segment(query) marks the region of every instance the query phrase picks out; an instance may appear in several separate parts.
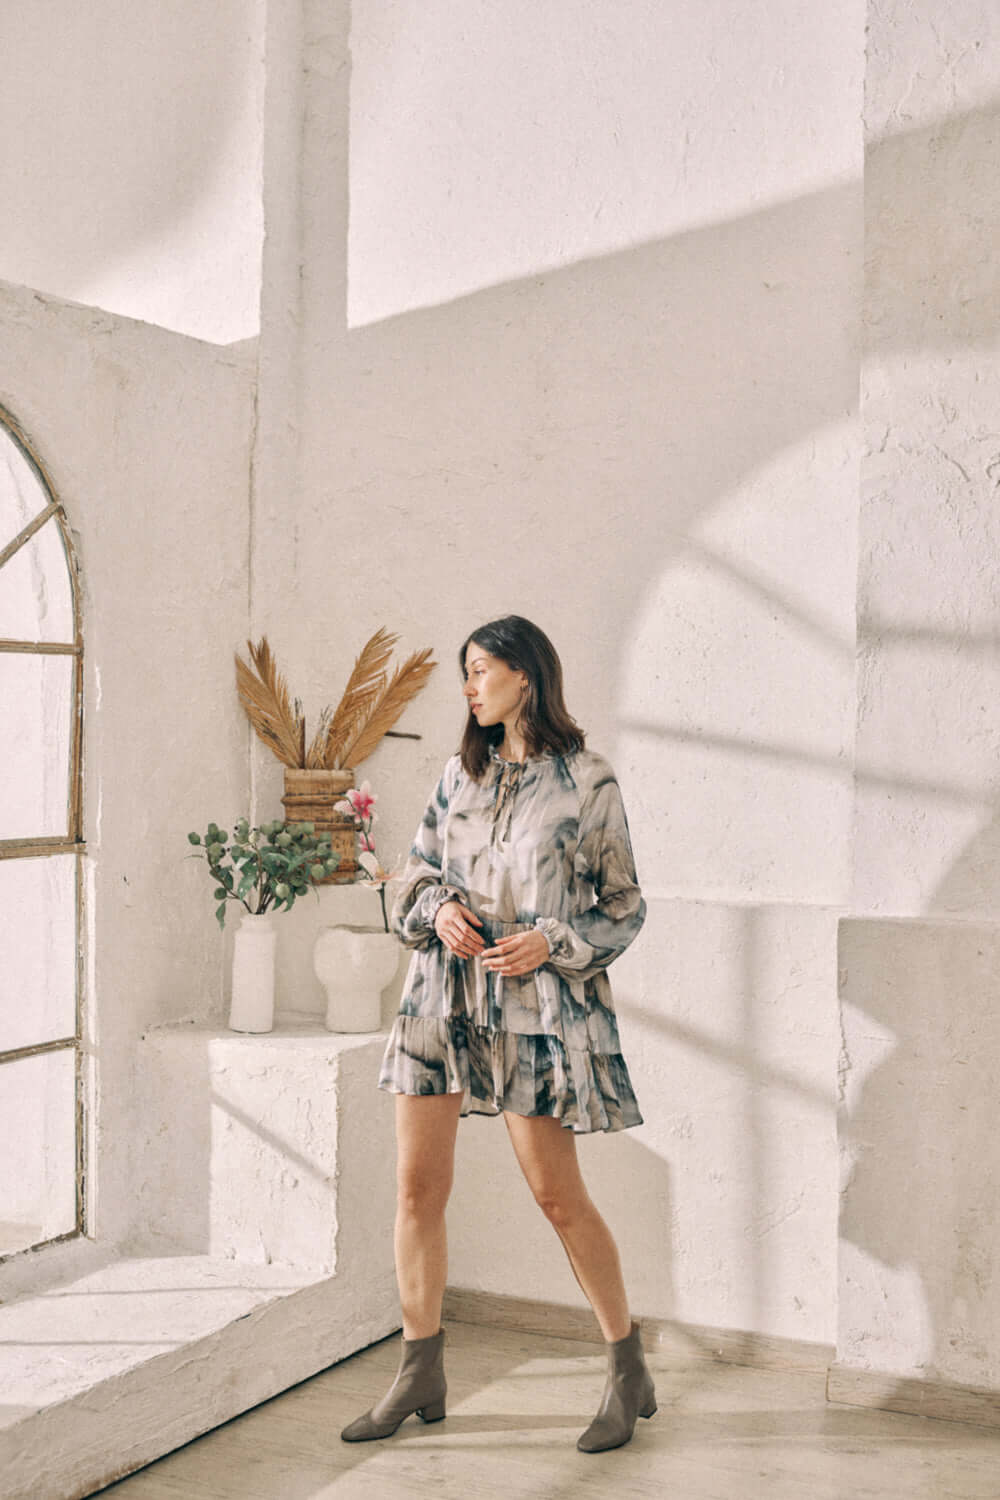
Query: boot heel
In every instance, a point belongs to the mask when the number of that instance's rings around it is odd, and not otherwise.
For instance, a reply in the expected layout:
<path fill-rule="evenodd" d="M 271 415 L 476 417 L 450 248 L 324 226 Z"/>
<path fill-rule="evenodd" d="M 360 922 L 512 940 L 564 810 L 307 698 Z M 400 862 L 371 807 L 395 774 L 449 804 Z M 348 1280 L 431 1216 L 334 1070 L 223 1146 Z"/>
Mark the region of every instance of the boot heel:
<path fill-rule="evenodd" d="M 426 1423 L 434 1422 L 443 1419 L 446 1414 L 444 1396 L 437 1401 L 428 1404 L 417 1410 L 417 1415 Z"/>
<path fill-rule="evenodd" d="M 639 1415 L 645 1418 L 651 1418 L 657 1411 L 657 1404 L 654 1396 L 640 1410 Z"/>

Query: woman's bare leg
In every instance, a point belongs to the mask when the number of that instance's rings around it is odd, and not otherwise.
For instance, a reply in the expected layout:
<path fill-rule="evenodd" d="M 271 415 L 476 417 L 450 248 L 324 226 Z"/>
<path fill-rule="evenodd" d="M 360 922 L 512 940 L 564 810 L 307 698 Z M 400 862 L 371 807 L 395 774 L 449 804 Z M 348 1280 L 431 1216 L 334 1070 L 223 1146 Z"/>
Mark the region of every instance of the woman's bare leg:
<path fill-rule="evenodd" d="M 441 1308 L 447 1273 L 447 1247 L 445 1211 L 453 1179 L 454 1151 L 462 1094 L 426 1095 L 396 1095 L 397 1181 L 397 1207 L 394 1241 L 396 1271 L 403 1316 L 403 1338 L 413 1340 L 435 1336 L 441 1327 Z"/>
<path fill-rule="evenodd" d="M 596 1315 L 606 1342 L 613 1342 L 628 1336 L 632 1327 L 618 1252 L 610 1231 L 589 1196 L 580 1171 L 573 1132 L 551 1117 L 527 1117 L 505 1112 L 504 1117 L 518 1161 L 535 1198 L 560 1237 L 574 1273 Z"/>

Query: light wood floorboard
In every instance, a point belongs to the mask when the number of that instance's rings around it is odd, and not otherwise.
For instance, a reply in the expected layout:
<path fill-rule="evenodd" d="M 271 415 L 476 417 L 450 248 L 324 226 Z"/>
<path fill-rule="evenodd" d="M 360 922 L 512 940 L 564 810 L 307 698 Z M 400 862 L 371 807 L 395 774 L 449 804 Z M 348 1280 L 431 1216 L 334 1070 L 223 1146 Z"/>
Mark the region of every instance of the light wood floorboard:
<path fill-rule="evenodd" d="M 604 1354 L 590 1343 L 451 1322 L 447 1325 L 448 1417 L 426 1426 L 413 1416 L 390 1439 L 369 1444 L 343 1445 L 338 1431 L 382 1394 L 396 1371 L 399 1345 L 395 1336 L 338 1364 L 100 1492 L 102 1500 L 395 1500 L 597 1500 L 946 1500 L 997 1500 L 1000 1495 L 1000 1433 L 986 1428 L 857 1408 L 831 1407 L 825 1400 L 823 1375 L 698 1362 L 685 1366 L 665 1354 L 651 1355 L 660 1411 L 649 1421 L 640 1420 L 631 1445 L 603 1455 L 581 1455 L 573 1445 L 599 1403 L 605 1368 Z"/>

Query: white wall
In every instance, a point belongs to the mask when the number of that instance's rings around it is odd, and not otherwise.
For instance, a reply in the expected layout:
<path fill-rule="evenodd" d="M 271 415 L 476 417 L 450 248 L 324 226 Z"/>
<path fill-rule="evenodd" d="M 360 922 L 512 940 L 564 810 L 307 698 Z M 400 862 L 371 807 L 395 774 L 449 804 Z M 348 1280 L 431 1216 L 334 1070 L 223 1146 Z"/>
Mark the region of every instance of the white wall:
<path fill-rule="evenodd" d="M 677 235 L 854 179 L 857 119 L 844 106 L 858 82 L 856 44 L 844 45 L 845 18 L 860 21 L 861 9 L 778 0 L 768 6 L 765 25 L 757 9 L 669 0 L 493 5 L 481 0 L 355 0 L 352 7 L 351 188 L 349 323 L 353 326 Z"/>
<path fill-rule="evenodd" d="M 193 0 L 85 0 L 72 6 L 41 0 L 30 5 L 6 7 L 3 27 L 4 85 L 0 98 L 0 203 L 0 278 L 219 343 L 233 342 L 256 334 L 259 328 L 264 0 L 214 0 L 210 7 Z"/>
<path fill-rule="evenodd" d="M 128 1232 L 133 1039 L 151 1021 L 218 1014 L 224 958 L 200 866 L 183 861 L 187 828 L 244 807 L 246 733 L 232 690 L 231 647 L 265 630 L 311 718 L 339 693 L 361 642 L 382 622 L 438 652 L 442 666 L 406 719 L 421 741 L 387 741 L 364 768 L 380 795 L 382 851 L 403 850 L 462 721 L 454 650 L 471 626 L 508 609 L 537 618 L 563 652 L 571 706 L 620 771 L 650 908 L 647 931 L 615 970 L 624 1042 L 647 1120 L 640 1130 L 580 1144 L 586 1170 L 619 1238 L 638 1311 L 837 1344 L 843 1365 L 995 1384 L 1000 1337 L 991 1296 L 993 1156 L 975 1173 L 953 1165 L 992 1137 L 989 1071 L 968 1066 L 986 1031 L 997 884 L 995 485 L 1000 454 L 990 380 L 996 350 L 993 14 L 978 0 L 941 15 L 884 5 L 869 16 L 865 236 L 860 195 L 863 14 L 856 0 L 823 11 L 788 0 L 744 23 L 725 5 L 508 6 L 502 30 L 488 6 L 309 0 L 261 12 L 222 6 L 196 34 L 180 8 L 118 14 L 117 42 L 64 16 L 45 71 L 43 12 L 20 17 L 10 97 L 38 143 L 4 184 L 8 218 L 0 271 L 31 285 L 163 322 L 193 339 L 7 286 L 0 293 L 0 395 L 36 439 L 81 539 L 88 648 L 89 979 L 101 1104 L 95 1225 L 112 1239 Z M 453 1283 L 579 1302 L 556 1242 L 518 1181 L 499 1121 L 465 1124 L 451 1218 Z M 281 922 L 281 1009 L 320 1011 L 310 946 L 324 922 L 375 918 L 371 893 L 326 889 Z M 261 150 L 265 151 L 263 313 L 256 388 L 253 351 L 209 348 L 255 329 Z M 254 745 L 250 791 L 259 817 L 280 814 L 281 768 Z M 862 529 L 856 533 L 858 324 L 865 310 Z M 915 1098 L 948 1144 L 929 1171 L 910 1118 Z M 163 89 L 176 113 L 144 135 L 142 104 Z M 30 215 L 45 163 L 64 173 L 45 213 Z M 837 1325 L 837 1085 L 843 1194 Z M 100 87 L 128 59 L 145 87 Z M 260 54 L 267 46 L 268 84 L 262 144 Z M 112 144 L 121 166 L 113 182 L 101 170 Z"/>
<path fill-rule="evenodd" d="M 187 830 L 231 817 L 244 806 L 246 731 L 232 688 L 231 645 L 245 633 L 247 613 L 247 505 L 254 363 L 248 350 L 222 352 L 195 340 L 13 287 L 0 285 L 0 402 L 24 425 L 65 506 L 82 566 L 85 657 L 85 795 L 87 966 L 85 1051 L 97 1122 L 87 1174 L 92 1233 L 112 1244 L 128 1231 L 133 1210 L 131 1154 L 143 1103 L 132 1096 L 136 1037 L 151 1022 L 219 1011 L 221 951 L 206 871 L 187 857 Z"/>
<path fill-rule="evenodd" d="M 307 4 L 302 278 L 291 246 L 267 264 L 273 316 L 265 314 L 261 425 L 256 461 L 253 628 L 267 631 L 307 708 L 336 697 L 360 643 L 381 622 L 438 651 L 443 666 L 406 719 L 421 743 L 387 742 L 364 768 L 383 798 L 386 852 L 405 846 L 462 719 L 454 652 L 470 627 L 503 611 L 525 612 L 550 632 L 564 656 L 571 707 L 620 771 L 651 907 L 647 933 L 618 970 L 623 1032 L 648 1124 L 620 1139 L 580 1147 L 623 1242 L 640 1311 L 821 1341 L 834 1337 L 836 912 L 849 896 L 856 393 L 862 18 L 853 3 L 818 21 L 804 5 L 756 16 L 752 46 L 722 5 L 703 12 L 594 3 L 571 28 L 564 9 L 508 8 L 498 65 L 496 25 L 486 9 L 402 6 L 356 4 L 349 50 L 346 5 Z M 580 1295 L 509 1161 L 502 1124 L 468 1121 L 452 1214 L 452 1282 L 573 1301 Z M 320 1006 L 307 957 L 315 930 L 369 895 L 328 891 L 294 912 L 282 932 L 285 1007 Z M 296 389 L 297 467 L 279 423 L 280 372 Z M 279 807 L 280 768 L 256 759 L 261 816 Z"/>
<path fill-rule="evenodd" d="M 866 97 L 867 167 L 865 354 L 862 391 L 864 433 L 858 602 L 859 652 L 854 903 L 859 916 L 842 931 L 844 1096 L 840 1127 L 844 1189 L 841 1217 L 838 1359 L 846 1368 L 996 1387 L 1000 1368 L 1000 1309 L 997 1305 L 995 1087 L 989 1068 L 1000 896 L 1000 706 L 997 646 L 1000 438 L 996 415 L 999 320 L 994 260 L 1000 217 L 995 151 L 998 86 L 995 9 L 979 0 L 966 0 L 946 12 L 928 4 L 872 8 Z"/>

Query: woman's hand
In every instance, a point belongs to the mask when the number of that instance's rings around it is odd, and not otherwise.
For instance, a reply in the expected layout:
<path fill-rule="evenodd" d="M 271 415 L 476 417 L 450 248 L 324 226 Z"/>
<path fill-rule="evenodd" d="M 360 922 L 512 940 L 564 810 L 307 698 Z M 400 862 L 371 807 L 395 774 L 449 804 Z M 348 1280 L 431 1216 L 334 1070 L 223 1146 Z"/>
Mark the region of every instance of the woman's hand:
<path fill-rule="evenodd" d="M 531 973 L 547 961 L 550 954 L 549 944 L 543 932 L 537 928 L 499 940 L 494 947 L 486 950 L 481 955 L 484 968 L 504 976 L 518 976 Z"/>
<path fill-rule="evenodd" d="M 455 899 L 445 902 L 439 909 L 434 920 L 434 929 L 442 944 L 451 952 L 461 958 L 475 957 L 484 948 L 484 938 L 474 927 L 482 927 L 482 921 Z"/>

